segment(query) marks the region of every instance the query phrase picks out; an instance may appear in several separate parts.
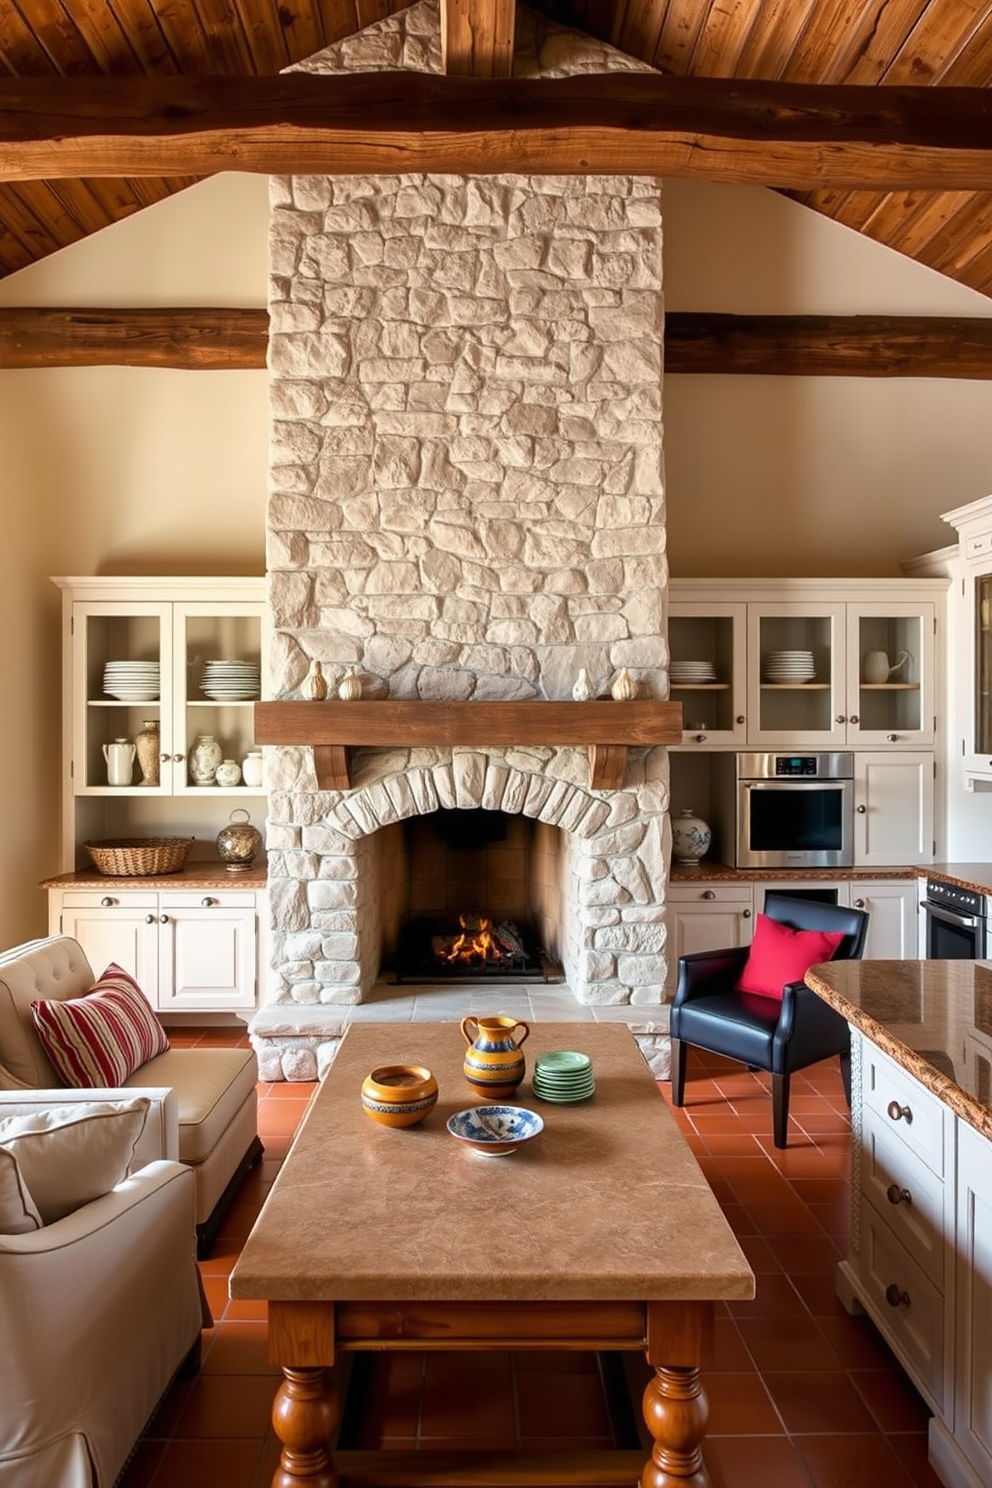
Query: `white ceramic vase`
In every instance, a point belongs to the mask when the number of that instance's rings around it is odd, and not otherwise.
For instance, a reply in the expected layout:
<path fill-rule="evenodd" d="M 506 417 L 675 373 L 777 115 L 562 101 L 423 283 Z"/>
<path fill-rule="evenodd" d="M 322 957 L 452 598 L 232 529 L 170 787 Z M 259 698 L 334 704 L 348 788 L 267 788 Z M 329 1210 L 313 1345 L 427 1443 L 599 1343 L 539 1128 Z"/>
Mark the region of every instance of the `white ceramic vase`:
<path fill-rule="evenodd" d="M 241 768 L 235 759 L 223 759 L 216 769 L 214 779 L 216 785 L 226 788 L 232 788 L 240 785 L 242 776 Z"/>
<path fill-rule="evenodd" d="M 196 785 L 205 786 L 214 784 L 218 766 L 222 763 L 223 757 L 221 746 L 211 734 L 202 734 L 197 740 L 190 752 L 189 761 L 191 781 Z"/>
<path fill-rule="evenodd" d="M 681 809 L 672 820 L 673 857 L 674 861 L 681 864 L 698 864 L 705 855 L 712 841 L 712 834 L 710 826 L 690 808 Z"/>
<path fill-rule="evenodd" d="M 257 788 L 261 786 L 263 781 L 263 758 L 261 750 L 248 752 L 242 762 L 241 771 L 245 786 L 252 788 Z"/>

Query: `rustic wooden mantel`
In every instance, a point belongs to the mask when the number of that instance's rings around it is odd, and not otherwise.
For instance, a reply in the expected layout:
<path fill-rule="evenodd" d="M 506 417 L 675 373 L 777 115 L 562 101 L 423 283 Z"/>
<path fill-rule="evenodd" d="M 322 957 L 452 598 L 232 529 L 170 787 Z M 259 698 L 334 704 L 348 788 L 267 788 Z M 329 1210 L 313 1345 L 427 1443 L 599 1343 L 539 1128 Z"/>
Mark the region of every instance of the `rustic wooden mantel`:
<path fill-rule="evenodd" d="M 591 788 L 602 790 L 620 789 L 624 782 L 628 748 L 681 743 L 683 711 L 678 703 L 636 699 L 624 702 L 606 701 L 446 702 L 440 701 L 368 700 L 320 702 L 278 701 L 256 703 L 254 712 L 256 744 L 312 745 L 318 786 L 329 791 L 351 789 L 348 746 L 396 747 L 564 745 L 589 748 Z"/>

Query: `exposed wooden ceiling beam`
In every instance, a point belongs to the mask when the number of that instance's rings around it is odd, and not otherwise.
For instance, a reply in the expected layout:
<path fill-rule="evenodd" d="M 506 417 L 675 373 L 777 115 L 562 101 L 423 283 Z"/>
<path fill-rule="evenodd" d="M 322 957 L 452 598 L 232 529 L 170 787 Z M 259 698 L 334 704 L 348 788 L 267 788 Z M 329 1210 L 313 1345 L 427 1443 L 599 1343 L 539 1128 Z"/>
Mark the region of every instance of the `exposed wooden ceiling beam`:
<path fill-rule="evenodd" d="M 446 74 L 490 78 L 509 78 L 512 74 L 515 31 L 516 0 L 440 0 L 440 27 L 443 70 Z"/>
<path fill-rule="evenodd" d="M 828 86 L 617 74 L 538 80 L 471 79 L 404 73 L 376 73 L 324 78 L 303 74 L 263 77 L 0 79 L 0 179 L 208 174 L 218 171 L 336 174 L 409 172 L 606 174 L 625 172 L 808 189 L 826 187 L 992 190 L 992 94 L 982 89 Z"/>
<path fill-rule="evenodd" d="M 665 373 L 747 374 L 781 376 L 930 377 L 981 380 L 992 379 L 992 318 L 859 315 L 855 316 L 747 316 L 670 312 L 665 319 Z"/>
<path fill-rule="evenodd" d="M 898 377 L 923 377 L 992 380 L 992 318 L 867 316 L 741 316 L 672 311 L 665 318 L 665 371 L 672 374 Z M 0 369 L 115 365 L 208 370 L 265 368 L 269 322 L 265 308 L 80 309 L 19 307 L 0 310 Z"/>

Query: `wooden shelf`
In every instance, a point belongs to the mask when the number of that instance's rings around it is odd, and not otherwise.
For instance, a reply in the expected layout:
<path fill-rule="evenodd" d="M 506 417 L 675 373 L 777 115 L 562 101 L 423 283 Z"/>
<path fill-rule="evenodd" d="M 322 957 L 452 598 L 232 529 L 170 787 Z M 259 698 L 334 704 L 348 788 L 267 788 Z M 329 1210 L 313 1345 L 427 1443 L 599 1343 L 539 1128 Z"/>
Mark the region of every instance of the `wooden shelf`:
<path fill-rule="evenodd" d="M 348 746 L 395 747 L 563 745 L 589 748 L 591 788 L 605 790 L 623 787 L 628 748 L 682 743 L 682 709 L 679 703 L 635 699 L 630 701 L 429 702 L 385 699 L 317 702 L 285 701 L 258 702 L 254 706 L 255 744 L 306 745 L 313 747 L 318 786 L 322 789 L 350 790 Z"/>

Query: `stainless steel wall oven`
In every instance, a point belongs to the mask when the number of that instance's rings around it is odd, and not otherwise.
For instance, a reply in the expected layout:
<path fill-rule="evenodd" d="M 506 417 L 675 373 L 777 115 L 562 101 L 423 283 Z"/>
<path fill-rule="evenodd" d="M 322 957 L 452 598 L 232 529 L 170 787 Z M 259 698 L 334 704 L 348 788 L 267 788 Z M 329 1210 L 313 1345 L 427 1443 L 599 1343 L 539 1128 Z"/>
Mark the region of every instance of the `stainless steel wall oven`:
<path fill-rule="evenodd" d="M 737 754 L 735 866 L 757 868 L 822 868 L 852 866 L 853 860 L 854 799 L 853 794 L 853 754 L 848 751 L 804 754 L 748 753 Z"/>

